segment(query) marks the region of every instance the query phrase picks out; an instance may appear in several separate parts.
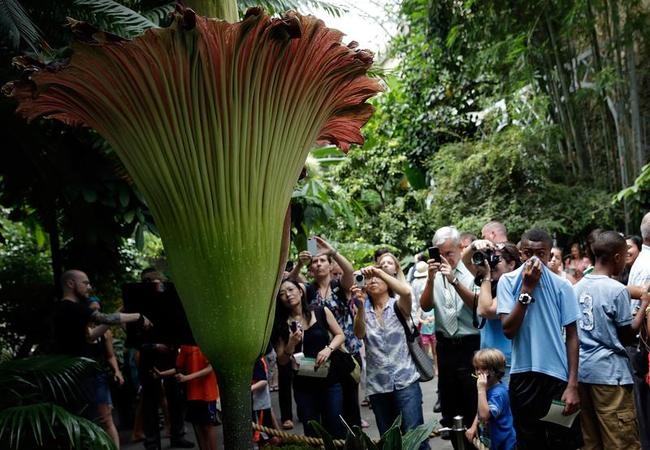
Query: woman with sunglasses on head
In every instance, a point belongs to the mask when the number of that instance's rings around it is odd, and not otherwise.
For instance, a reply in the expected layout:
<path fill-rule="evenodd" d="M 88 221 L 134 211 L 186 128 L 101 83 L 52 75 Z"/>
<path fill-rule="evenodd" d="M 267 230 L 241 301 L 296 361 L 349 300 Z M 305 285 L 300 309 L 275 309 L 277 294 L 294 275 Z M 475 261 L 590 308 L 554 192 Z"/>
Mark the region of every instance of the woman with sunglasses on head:
<path fill-rule="evenodd" d="M 294 364 L 297 370 L 293 378 L 293 390 L 299 419 L 303 424 L 305 436 L 319 437 L 308 421 L 314 420 L 318 422 L 335 438 L 345 438 L 345 429 L 339 418 L 343 411 L 342 390 L 337 370 L 329 370 L 322 376 L 316 372 L 325 370 L 332 353 L 344 343 L 343 332 L 330 310 L 326 306 L 315 307 L 312 311 L 308 308 L 305 290 L 298 281 L 291 279 L 282 280 L 276 302 L 276 313 L 272 338 L 277 355 L 277 360 L 280 365 Z M 313 359 L 314 365 L 313 372 L 300 370 L 300 366 L 306 367 L 308 358 Z M 301 356 L 304 359 L 300 365 Z"/>
<path fill-rule="evenodd" d="M 420 376 L 407 348 L 404 328 L 397 316 L 395 307 L 399 308 L 403 317 L 407 318 L 411 317 L 411 287 L 405 282 L 401 281 L 378 267 L 371 266 L 360 270 L 365 279 L 365 286 L 352 286 L 351 293 L 358 309 L 354 321 L 354 329 L 356 336 L 364 341 L 366 351 L 367 375 L 366 388 L 380 435 L 388 430 L 396 418 L 401 414 L 403 432 L 416 427 L 424 422 L 422 408 L 422 394 L 419 381 Z M 430 448 L 425 440 L 420 446 L 422 450 Z M 397 301 L 395 294 L 400 295 Z"/>

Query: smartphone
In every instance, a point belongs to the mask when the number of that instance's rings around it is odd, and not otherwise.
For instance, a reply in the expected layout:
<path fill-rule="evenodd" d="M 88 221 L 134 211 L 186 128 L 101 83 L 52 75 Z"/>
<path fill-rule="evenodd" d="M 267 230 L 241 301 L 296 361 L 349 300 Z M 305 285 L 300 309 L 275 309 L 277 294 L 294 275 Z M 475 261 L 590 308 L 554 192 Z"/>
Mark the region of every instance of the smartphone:
<path fill-rule="evenodd" d="M 295 333 L 297 331 L 298 323 L 298 322 L 294 320 L 290 324 L 290 329 L 292 333 Z"/>
<path fill-rule="evenodd" d="M 310 255 L 315 256 L 317 255 L 317 243 L 315 239 L 316 238 L 309 238 L 307 241 L 307 249 L 310 254 Z"/>
<path fill-rule="evenodd" d="M 439 263 L 443 262 L 442 261 L 440 254 L 439 248 L 434 246 L 428 248 L 429 259 L 432 259 Z"/>

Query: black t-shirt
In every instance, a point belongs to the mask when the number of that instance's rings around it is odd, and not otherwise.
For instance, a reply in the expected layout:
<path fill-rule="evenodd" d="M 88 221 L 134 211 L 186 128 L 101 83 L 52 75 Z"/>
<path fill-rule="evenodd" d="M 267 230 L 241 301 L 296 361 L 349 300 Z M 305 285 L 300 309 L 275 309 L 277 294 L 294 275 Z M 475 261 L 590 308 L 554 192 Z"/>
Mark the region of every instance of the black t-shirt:
<path fill-rule="evenodd" d="M 88 341 L 88 327 L 93 310 L 86 305 L 68 300 L 61 300 L 55 304 L 54 311 L 54 327 L 55 347 L 58 353 L 74 356 L 81 356 L 88 357 L 92 356 L 91 351 L 91 347 Z"/>

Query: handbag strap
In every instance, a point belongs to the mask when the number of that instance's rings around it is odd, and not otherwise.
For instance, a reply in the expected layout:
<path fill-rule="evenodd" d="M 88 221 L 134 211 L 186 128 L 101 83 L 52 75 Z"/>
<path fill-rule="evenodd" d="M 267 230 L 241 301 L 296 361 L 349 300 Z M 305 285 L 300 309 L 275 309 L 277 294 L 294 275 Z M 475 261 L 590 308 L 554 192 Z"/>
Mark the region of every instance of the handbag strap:
<path fill-rule="evenodd" d="M 482 329 L 485 325 L 487 320 L 483 317 L 481 317 L 481 321 L 479 323 L 477 312 L 478 295 L 475 291 L 473 298 L 473 313 L 472 322 L 474 327 L 478 329 Z"/>
<path fill-rule="evenodd" d="M 394 305 L 394 310 L 397 317 L 404 329 L 408 341 L 413 341 L 417 335 L 412 331 L 406 322 L 406 321 L 399 308 L 397 302 L 395 302 Z"/>

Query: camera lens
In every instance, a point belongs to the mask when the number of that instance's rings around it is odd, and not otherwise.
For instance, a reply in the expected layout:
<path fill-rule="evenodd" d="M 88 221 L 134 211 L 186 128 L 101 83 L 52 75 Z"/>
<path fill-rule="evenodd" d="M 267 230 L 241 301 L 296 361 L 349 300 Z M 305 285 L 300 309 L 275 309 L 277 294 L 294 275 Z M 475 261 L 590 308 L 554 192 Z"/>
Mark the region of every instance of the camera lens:
<path fill-rule="evenodd" d="M 486 258 L 486 254 L 480 251 L 476 251 L 472 256 L 471 260 L 473 265 L 481 266 L 483 265 Z"/>
<path fill-rule="evenodd" d="M 355 281 L 358 283 L 360 283 L 364 281 L 364 275 L 360 273 L 359 273 L 355 275 Z"/>

